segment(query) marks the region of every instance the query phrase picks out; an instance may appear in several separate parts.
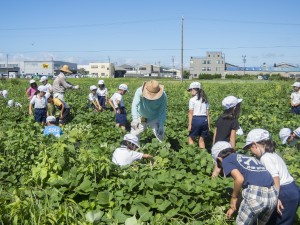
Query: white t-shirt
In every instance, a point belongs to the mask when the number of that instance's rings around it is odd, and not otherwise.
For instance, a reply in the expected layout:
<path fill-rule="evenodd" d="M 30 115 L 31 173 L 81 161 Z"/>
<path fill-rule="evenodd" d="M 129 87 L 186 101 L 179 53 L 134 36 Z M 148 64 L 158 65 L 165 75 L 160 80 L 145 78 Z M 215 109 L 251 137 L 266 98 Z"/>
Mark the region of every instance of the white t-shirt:
<path fill-rule="evenodd" d="M 141 160 L 143 155 L 143 153 L 137 152 L 129 149 L 124 146 L 122 146 L 118 148 L 114 151 L 112 158 L 112 162 L 118 165 L 122 166 L 126 165 L 130 165 L 132 163 L 137 160 Z"/>
<path fill-rule="evenodd" d="M 92 101 L 98 100 L 98 96 L 96 93 L 95 95 L 92 93 L 91 92 L 88 96 L 88 98 L 91 102 Z"/>
<path fill-rule="evenodd" d="M 124 107 L 123 96 L 121 94 L 116 92 L 117 93 L 114 93 L 110 99 L 110 101 L 111 99 L 115 108 L 118 108 L 118 101 L 120 101 L 120 107 Z"/>
<path fill-rule="evenodd" d="M 197 100 L 197 98 L 199 97 L 196 96 L 192 97 L 189 101 L 189 110 L 193 110 L 193 116 L 207 116 L 207 110 L 209 107 L 208 103 L 202 102 L 202 98 L 199 99 L 201 100 Z"/>
<path fill-rule="evenodd" d="M 293 177 L 289 174 L 287 167 L 285 163 L 281 157 L 275 153 L 273 153 L 265 152 L 260 159 L 261 162 L 266 168 L 268 170 L 272 177 L 276 177 L 278 176 L 280 180 L 280 185 L 285 185 L 289 184 L 294 181 Z"/>
<path fill-rule="evenodd" d="M 45 96 L 41 97 L 38 97 L 38 95 L 34 95 L 30 101 L 30 104 L 34 105 L 34 108 L 37 109 L 46 108 L 47 104 L 47 100 Z"/>
<path fill-rule="evenodd" d="M 102 90 L 99 88 L 97 90 L 97 94 L 100 96 L 108 96 L 108 91 L 106 87 Z"/>
<path fill-rule="evenodd" d="M 300 102 L 300 92 L 299 91 L 297 92 L 293 92 L 291 95 L 291 100 L 293 104 L 299 104 Z"/>
<path fill-rule="evenodd" d="M 299 138 L 300 136 L 300 127 L 299 127 L 292 132 L 295 133 Z"/>

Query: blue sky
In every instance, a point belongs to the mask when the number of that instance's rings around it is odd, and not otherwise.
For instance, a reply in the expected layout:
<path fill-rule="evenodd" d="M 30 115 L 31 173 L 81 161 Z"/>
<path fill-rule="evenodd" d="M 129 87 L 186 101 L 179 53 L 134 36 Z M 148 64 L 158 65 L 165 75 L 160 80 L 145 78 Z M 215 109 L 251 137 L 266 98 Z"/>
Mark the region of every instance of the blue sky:
<path fill-rule="evenodd" d="M 1 0 L 0 27 L 0 61 L 6 61 L 6 53 L 11 61 L 34 60 L 64 60 L 81 64 L 92 62 L 114 62 L 120 65 L 125 63 L 134 65 L 148 63 L 158 64 L 173 67 L 173 57 L 175 67 L 180 68 L 181 58 L 181 18 L 184 17 L 184 66 L 188 68 L 190 57 L 204 56 L 207 51 L 221 51 L 225 54 L 226 62 L 242 66 L 243 64 L 242 55 L 246 55 L 246 66 L 261 66 L 264 62 L 270 65 L 283 62 L 300 64 L 300 0 L 253 0 L 249 1 L 237 0 L 217 0 L 213 1 L 205 0 L 153 0 L 149 1 L 137 0 L 112 0 L 108 1 L 92 0 L 55 0 L 49 1 L 27 0 Z"/>

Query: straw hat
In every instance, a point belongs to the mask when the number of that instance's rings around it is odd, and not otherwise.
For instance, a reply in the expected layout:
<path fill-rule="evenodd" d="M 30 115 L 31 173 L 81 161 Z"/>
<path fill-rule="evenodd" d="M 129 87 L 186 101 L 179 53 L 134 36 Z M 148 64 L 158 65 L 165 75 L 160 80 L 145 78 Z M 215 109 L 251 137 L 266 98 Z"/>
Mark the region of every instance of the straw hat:
<path fill-rule="evenodd" d="M 159 99 L 162 95 L 164 90 L 164 86 L 159 84 L 156 80 L 151 80 L 146 82 L 145 82 L 142 89 L 142 93 L 145 98 L 149 100 L 154 100 Z"/>
<path fill-rule="evenodd" d="M 67 65 L 63 65 L 63 66 L 64 67 L 60 68 L 60 72 L 61 71 L 69 73 L 71 73 L 73 72 L 69 70 L 69 66 Z"/>

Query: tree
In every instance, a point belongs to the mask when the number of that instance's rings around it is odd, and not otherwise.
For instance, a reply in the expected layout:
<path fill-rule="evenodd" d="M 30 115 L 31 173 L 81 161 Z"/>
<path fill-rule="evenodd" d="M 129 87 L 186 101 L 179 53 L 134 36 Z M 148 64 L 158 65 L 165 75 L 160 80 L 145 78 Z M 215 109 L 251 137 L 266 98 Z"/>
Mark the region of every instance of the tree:
<path fill-rule="evenodd" d="M 185 70 L 183 73 L 183 77 L 184 79 L 188 79 L 190 76 L 190 72 Z"/>
<path fill-rule="evenodd" d="M 78 71 L 79 74 L 86 75 L 88 74 L 88 70 L 87 72 L 84 68 L 80 68 Z"/>

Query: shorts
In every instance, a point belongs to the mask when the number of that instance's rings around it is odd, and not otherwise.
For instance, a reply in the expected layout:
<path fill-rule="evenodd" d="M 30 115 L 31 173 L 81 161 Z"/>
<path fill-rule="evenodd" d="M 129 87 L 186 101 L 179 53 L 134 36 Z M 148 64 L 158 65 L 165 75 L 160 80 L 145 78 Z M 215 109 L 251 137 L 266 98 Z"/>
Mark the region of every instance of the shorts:
<path fill-rule="evenodd" d="M 46 123 L 47 112 L 46 108 L 35 108 L 34 111 L 34 117 L 36 122 L 38 122 L 42 123 L 42 122 Z"/>
<path fill-rule="evenodd" d="M 120 114 L 116 114 L 116 123 L 121 125 L 125 125 L 127 123 L 127 119 L 126 115 L 127 116 L 126 112 L 125 107 L 123 107 L 121 108 L 121 112 Z M 117 108 L 116 109 L 117 111 Z"/>
<path fill-rule="evenodd" d="M 70 108 L 65 108 L 63 112 L 62 117 L 63 118 L 59 119 L 59 124 L 65 124 L 67 121 L 68 117 L 70 113 Z"/>
<path fill-rule="evenodd" d="M 207 116 L 193 116 L 192 121 L 192 127 L 190 132 L 189 133 L 189 137 L 194 138 L 199 136 L 205 138 L 208 136 L 208 121 Z"/>
<path fill-rule="evenodd" d="M 98 100 L 100 105 L 102 108 L 106 108 L 106 96 L 98 96 Z"/>
<path fill-rule="evenodd" d="M 296 107 L 292 107 L 291 112 L 295 114 L 300 114 L 300 105 Z"/>

